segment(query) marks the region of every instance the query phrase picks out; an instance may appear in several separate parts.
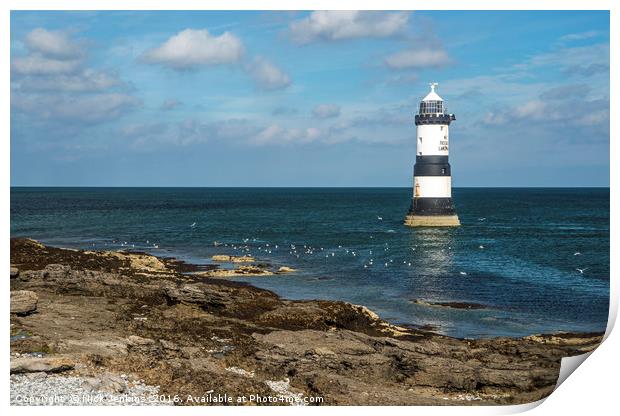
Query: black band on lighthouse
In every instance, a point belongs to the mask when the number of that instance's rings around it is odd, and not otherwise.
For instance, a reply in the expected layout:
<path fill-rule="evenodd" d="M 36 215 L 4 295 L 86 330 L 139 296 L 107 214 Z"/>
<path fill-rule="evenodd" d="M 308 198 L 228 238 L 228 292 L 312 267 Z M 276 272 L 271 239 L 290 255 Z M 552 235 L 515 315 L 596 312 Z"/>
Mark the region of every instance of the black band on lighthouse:
<path fill-rule="evenodd" d="M 454 215 L 455 211 L 452 198 L 414 198 L 412 202 L 410 213 L 417 215 Z"/>
<path fill-rule="evenodd" d="M 416 156 L 416 164 L 420 163 L 441 164 L 447 164 L 449 160 L 448 156 L 432 155 L 427 155 L 419 156 L 420 155 Z"/>
<path fill-rule="evenodd" d="M 451 176 L 450 165 L 449 163 L 441 163 L 437 164 L 431 163 L 416 163 L 414 166 L 414 176 L 418 177 L 425 176 Z"/>

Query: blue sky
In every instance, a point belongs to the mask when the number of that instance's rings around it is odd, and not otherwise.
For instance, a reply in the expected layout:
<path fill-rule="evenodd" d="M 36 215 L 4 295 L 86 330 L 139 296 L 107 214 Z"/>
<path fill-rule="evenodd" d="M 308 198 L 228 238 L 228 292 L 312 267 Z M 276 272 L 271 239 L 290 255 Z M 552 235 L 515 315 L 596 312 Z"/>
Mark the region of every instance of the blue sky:
<path fill-rule="evenodd" d="M 580 11 L 294 12 L 44 12 L 11 12 L 11 185 L 88 186 L 410 186 L 415 152 L 414 114 L 431 81 L 439 82 L 438 91 L 457 120 L 451 126 L 450 156 L 455 186 L 609 186 L 609 13 Z"/>

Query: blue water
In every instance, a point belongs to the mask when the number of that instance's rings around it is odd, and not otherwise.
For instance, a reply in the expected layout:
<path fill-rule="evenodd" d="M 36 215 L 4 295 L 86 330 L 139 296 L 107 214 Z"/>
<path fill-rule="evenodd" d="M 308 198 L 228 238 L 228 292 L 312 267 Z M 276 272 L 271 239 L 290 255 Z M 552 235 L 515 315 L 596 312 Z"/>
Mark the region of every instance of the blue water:
<path fill-rule="evenodd" d="M 410 203 L 410 188 L 308 188 L 11 188 L 11 236 L 26 236 L 57 246 L 80 248 L 145 250 L 157 255 L 174 256 L 204 264 L 216 253 L 249 254 L 276 265 L 286 265 L 299 269 L 299 273 L 247 279 L 253 284 L 293 299 L 337 299 L 365 305 L 390 322 L 434 326 L 441 333 L 461 337 L 517 336 L 560 331 L 604 331 L 607 321 L 609 298 L 609 189 L 474 188 L 455 189 L 453 197 L 463 226 L 453 229 L 412 229 L 401 225 Z M 461 301 L 489 305 L 487 310 L 465 310 L 431 307 L 414 303 L 415 298 L 428 301 Z"/>

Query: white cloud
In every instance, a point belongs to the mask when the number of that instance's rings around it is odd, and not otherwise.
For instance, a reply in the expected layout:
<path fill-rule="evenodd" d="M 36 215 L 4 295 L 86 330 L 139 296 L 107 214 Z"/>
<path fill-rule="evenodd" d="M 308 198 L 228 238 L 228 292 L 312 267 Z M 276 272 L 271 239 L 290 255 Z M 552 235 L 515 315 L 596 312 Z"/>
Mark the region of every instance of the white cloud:
<path fill-rule="evenodd" d="M 169 38 L 161 45 L 146 52 L 142 57 L 146 62 L 160 64 L 179 70 L 214 65 L 238 63 L 244 54 L 244 47 L 240 39 L 228 31 L 219 36 L 213 36 L 205 29 L 200 30 L 186 29 Z"/>
<path fill-rule="evenodd" d="M 590 39 L 598 36 L 602 34 L 602 32 L 598 31 L 584 31 L 586 32 L 573 33 L 565 35 L 559 38 L 559 40 L 563 42 L 567 42 L 583 40 Z"/>
<path fill-rule="evenodd" d="M 61 142 L 70 138 L 91 138 L 86 132 L 91 126 L 119 118 L 141 105 L 141 100 L 127 93 L 129 87 L 114 74 L 87 67 L 86 59 L 87 55 L 80 42 L 71 39 L 67 33 L 39 28 L 28 33 L 23 41 L 28 50 L 23 56 L 11 56 L 11 115 L 17 117 L 18 124 L 29 127 L 22 131 L 40 131 L 41 142 Z"/>
<path fill-rule="evenodd" d="M 70 39 L 67 33 L 60 31 L 52 31 L 41 28 L 37 28 L 27 34 L 25 40 L 26 45 L 31 51 L 39 53 L 49 57 L 53 57 L 59 59 L 72 59 L 80 57 L 82 53 L 81 47 L 77 43 Z"/>
<path fill-rule="evenodd" d="M 506 123 L 509 119 L 506 113 L 501 111 L 497 112 L 498 111 L 489 111 L 484 113 L 481 119 L 481 122 L 488 125 L 501 125 Z"/>
<path fill-rule="evenodd" d="M 542 93 L 540 96 L 543 100 L 555 100 L 564 99 L 572 97 L 586 97 L 590 93 L 591 89 L 587 84 L 573 84 L 569 85 L 562 85 L 555 87 L 553 87 Z"/>
<path fill-rule="evenodd" d="M 523 118 L 538 119 L 543 117 L 546 118 L 551 116 L 550 112 L 549 112 L 547 107 L 546 102 L 538 99 L 534 99 L 523 104 L 516 106 L 514 110 L 514 116 L 517 118 Z"/>
<path fill-rule="evenodd" d="M 314 11 L 307 17 L 290 24 L 290 33 L 294 42 L 301 44 L 306 44 L 317 40 L 332 41 L 365 37 L 382 38 L 389 37 L 402 32 L 408 22 L 408 13 L 404 12 L 346 11 L 333 11 Z"/>
<path fill-rule="evenodd" d="M 11 68 L 12 72 L 21 75 L 38 75 L 65 74 L 75 72 L 81 64 L 81 60 L 62 60 L 51 58 L 47 58 L 39 54 L 33 54 L 28 56 L 12 58 Z"/>
<path fill-rule="evenodd" d="M 323 138 L 323 131 L 313 127 L 305 127 L 293 128 L 272 124 L 267 126 L 245 119 L 232 119 L 206 122 L 190 119 L 175 123 L 165 123 L 161 122 L 129 125 L 122 128 L 120 133 L 124 141 L 128 142 L 135 148 L 152 149 L 156 146 L 187 146 L 205 143 L 225 143 L 231 145 L 246 145 L 261 146 L 311 143 Z"/>
<path fill-rule="evenodd" d="M 273 90 L 282 89 L 288 87 L 291 83 L 290 77 L 284 72 L 266 59 L 262 57 L 256 57 L 252 63 L 246 66 L 246 69 L 253 79 L 259 88 L 267 90 Z"/>
<path fill-rule="evenodd" d="M 481 120 L 484 124 L 493 125 L 502 125 L 509 124 L 514 125 L 525 122 L 529 125 L 536 123 L 541 123 L 552 131 L 555 123 L 562 126 L 597 126 L 601 129 L 606 131 L 609 125 L 609 99 L 590 99 L 586 96 L 579 96 L 567 94 L 562 97 L 552 95 L 559 90 L 555 88 L 541 94 L 540 97 L 549 97 L 551 92 L 552 98 L 547 99 L 537 98 L 531 99 L 517 105 L 485 113 Z M 562 88 L 569 89 L 570 85 Z"/>
<path fill-rule="evenodd" d="M 118 93 L 105 93 L 103 94 L 69 96 L 43 95 L 14 95 L 11 104 L 15 109 L 39 119 L 66 122 L 78 124 L 95 124 L 115 119 L 138 106 L 141 100 L 129 95 Z"/>
<path fill-rule="evenodd" d="M 260 132 L 250 139 L 251 144 L 259 145 L 297 143 L 308 143 L 319 139 L 322 133 L 319 129 L 311 127 L 305 128 L 284 128 L 277 124 L 273 124 L 261 130 Z"/>
<path fill-rule="evenodd" d="M 11 57 L 11 69 L 14 74 L 21 75 L 43 75 L 66 74 L 72 73 L 78 70 L 82 63 L 83 55 L 83 50 L 76 42 L 69 38 L 68 34 L 60 31 L 51 31 L 41 28 L 37 28 L 28 33 L 25 38 L 25 44 L 30 52 L 24 56 Z"/>
<path fill-rule="evenodd" d="M 604 108 L 602 109 L 597 109 L 586 113 L 582 113 L 574 120 L 575 124 L 585 126 L 597 126 L 604 125 L 609 126 L 609 116 L 610 118 L 609 108 Z"/>
<path fill-rule="evenodd" d="M 388 67 L 395 69 L 441 67 L 449 64 L 451 60 L 445 50 L 438 48 L 424 48 L 420 49 L 411 49 L 398 52 L 387 57 L 385 61 Z"/>
<path fill-rule="evenodd" d="M 43 77 L 39 76 L 31 77 L 26 77 L 16 82 L 20 90 L 27 91 L 51 91 L 74 92 L 100 91 L 114 87 L 124 85 L 117 77 L 103 72 L 99 72 L 92 69 L 87 69 L 75 74 L 61 74 Z"/>
<path fill-rule="evenodd" d="M 335 104 L 320 104 L 313 109 L 312 113 L 315 118 L 322 119 L 337 117 L 340 115 L 340 107 Z"/>
<path fill-rule="evenodd" d="M 610 50 L 608 42 L 593 45 L 573 47 L 564 47 L 553 51 L 535 55 L 523 63 L 514 66 L 515 69 L 522 70 L 531 70 L 536 68 L 549 67 L 560 69 L 565 73 L 569 75 L 581 75 L 587 77 L 601 73 L 605 73 L 609 71 L 610 61 Z"/>

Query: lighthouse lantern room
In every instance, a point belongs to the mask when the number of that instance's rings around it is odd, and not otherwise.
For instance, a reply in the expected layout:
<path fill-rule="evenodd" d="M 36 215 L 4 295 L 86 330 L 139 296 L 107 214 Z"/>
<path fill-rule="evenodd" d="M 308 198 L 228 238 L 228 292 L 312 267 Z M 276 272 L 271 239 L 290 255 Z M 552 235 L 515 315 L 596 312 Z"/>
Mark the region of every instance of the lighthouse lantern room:
<path fill-rule="evenodd" d="M 431 90 L 425 98 L 420 102 L 419 111 L 415 116 L 416 132 L 416 159 L 414 167 L 414 177 L 412 203 L 408 214 L 405 219 L 405 225 L 414 227 L 421 226 L 459 226 L 460 222 L 454 208 L 451 192 L 451 171 L 448 159 L 449 155 L 449 127 L 451 122 L 455 120 L 455 115 L 447 113 L 443 100 L 435 91 L 438 83 L 430 83 Z"/>

